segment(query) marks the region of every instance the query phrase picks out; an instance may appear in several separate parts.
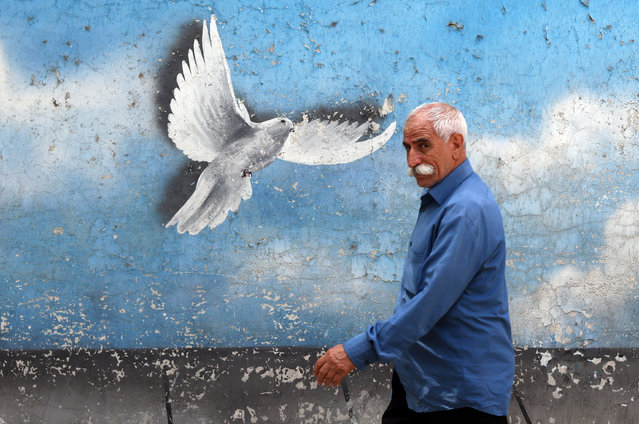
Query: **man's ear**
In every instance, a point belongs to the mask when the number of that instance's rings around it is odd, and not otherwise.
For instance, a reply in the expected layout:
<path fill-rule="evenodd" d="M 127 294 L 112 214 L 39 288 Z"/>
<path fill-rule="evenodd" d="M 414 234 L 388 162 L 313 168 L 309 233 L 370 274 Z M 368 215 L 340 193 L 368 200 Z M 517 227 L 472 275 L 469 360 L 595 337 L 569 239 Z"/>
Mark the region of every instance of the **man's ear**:
<path fill-rule="evenodd" d="M 465 152 L 465 147 L 464 143 L 465 143 L 464 137 L 461 133 L 456 133 L 451 135 L 448 142 L 452 146 L 453 157 L 455 160 L 459 159 Z"/>

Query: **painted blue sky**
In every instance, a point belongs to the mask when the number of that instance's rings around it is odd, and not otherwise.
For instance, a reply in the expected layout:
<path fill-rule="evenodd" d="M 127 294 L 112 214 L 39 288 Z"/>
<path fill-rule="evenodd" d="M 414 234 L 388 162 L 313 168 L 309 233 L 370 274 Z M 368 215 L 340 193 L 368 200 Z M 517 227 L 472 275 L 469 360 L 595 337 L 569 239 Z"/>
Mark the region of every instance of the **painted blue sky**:
<path fill-rule="evenodd" d="M 636 26 L 639 10 L 630 2 L 598 2 L 524 5 L 519 2 L 379 2 L 323 2 L 317 6 L 291 0 L 256 6 L 245 2 L 136 2 L 8 1 L 0 15 L 0 223 L 0 348 L 297 345 L 319 346 L 341 341 L 391 313 L 420 191 L 406 175 L 400 128 L 409 111 L 421 103 L 439 100 L 456 104 L 468 117 L 470 162 L 492 188 L 503 210 L 509 246 L 508 276 L 515 343 L 519 345 L 564 346 L 636 346 L 638 222 L 637 175 L 639 69 Z M 321 111 L 351 115 L 366 105 L 375 112 L 391 94 L 394 111 L 375 120 L 384 127 L 394 120 L 399 124 L 397 133 L 384 149 L 346 166 L 306 166 L 279 161 L 253 176 L 253 196 L 217 228 L 190 237 L 165 228 L 179 194 L 191 189 L 199 170 L 172 143 L 166 133 L 166 112 L 181 59 L 212 12 L 216 17 L 236 93 L 258 120 L 285 114 L 292 119 Z"/>

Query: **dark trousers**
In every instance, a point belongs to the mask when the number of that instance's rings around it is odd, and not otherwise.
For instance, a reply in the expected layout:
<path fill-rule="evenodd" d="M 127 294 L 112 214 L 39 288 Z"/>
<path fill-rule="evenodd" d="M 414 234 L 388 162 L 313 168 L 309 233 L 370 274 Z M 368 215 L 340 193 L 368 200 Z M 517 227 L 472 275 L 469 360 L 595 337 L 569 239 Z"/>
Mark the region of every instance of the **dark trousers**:
<path fill-rule="evenodd" d="M 408 408 L 406 400 L 406 393 L 395 371 L 393 371 L 392 382 L 392 397 L 389 405 L 382 417 L 382 424 L 491 424 L 507 424 L 507 417 L 503 416 L 496 416 L 471 408 L 464 408 L 423 413 L 414 411 Z"/>

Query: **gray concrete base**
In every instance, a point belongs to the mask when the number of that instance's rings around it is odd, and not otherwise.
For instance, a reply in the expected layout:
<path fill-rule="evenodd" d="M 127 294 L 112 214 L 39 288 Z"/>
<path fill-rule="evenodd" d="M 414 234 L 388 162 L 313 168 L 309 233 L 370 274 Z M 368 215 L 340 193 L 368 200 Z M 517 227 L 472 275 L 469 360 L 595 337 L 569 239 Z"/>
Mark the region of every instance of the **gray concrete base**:
<path fill-rule="evenodd" d="M 391 366 L 377 365 L 351 375 L 346 379 L 350 400 L 346 402 L 343 387 L 334 390 L 316 386 L 311 369 L 321 351 L 307 348 L 226 348 L 218 349 L 80 350 L 64 351 L 0 351 L 0 424 L 19 423 L 263 423 L 377 423 L 388 402 Z M 511 401 L 509 422 L 526 424 L 520 403 L 533 423 L 639 423 L 639 349 L 517 349 L 516 395 Z"/>
<path fill-rule="evenodd" d="M 639 424 L 639 349 L 538 349 L 516 350 L 515 394 L 519 394 L 533 423 L 564 423 Z M 511 402 L 512 423 L 526 423 L 521 414 Z"/>

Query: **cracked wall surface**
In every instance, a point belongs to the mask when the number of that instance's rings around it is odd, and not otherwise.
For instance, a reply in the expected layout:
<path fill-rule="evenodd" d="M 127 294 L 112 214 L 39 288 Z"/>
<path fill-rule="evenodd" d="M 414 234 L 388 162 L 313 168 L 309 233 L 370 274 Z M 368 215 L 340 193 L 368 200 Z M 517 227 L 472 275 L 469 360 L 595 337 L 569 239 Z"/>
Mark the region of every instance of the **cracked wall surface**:
<path fill-rule="evenodd" d="M 0 9 L 0 303 L 1 391 L 0 412 L 0 422 L 99 422 L 115 410 L 140 423 L 167 419 L 172 401 L 176 420 L 235 422 L 349 422 L 355 416 L 375 421 L 388 397 L 388 367 L 353 376 L 351 415 L 340 394 L 312 387 L 309 364 L 319 348 L 339 343 L 392 312 L 420 191 L 407 175 L 400 134 L 408 112 L 423 102 L 445 101 L 461 108 L 469 124 L 468 152 L 473 167 L 493 190 L 503 213 L 508 247 L 507 277 L 518 366 L 515 385 L 520 400 L 537 422 L 562 423 L 576 418 L 625 423 L 636 421 L 639 270 L 639 53 L 636 29 L 639 11 L 634 2 L 472 2 L 352 1 L 256 3 L 244 1 L 94 2 L 63 0 L 8 1 Z M 293 120 L 322 116 L 367 121 L 375 131 L 397 121 L 397 132 L 384 148 L 351 164 L 311 167 L 278 160 L 252 176 L 254 194 L 220 225 L 191 237 L 163 227 L 193 191 L 206 163 L 189 161 L 167 136 L 167 116 L 177 74 L 203 23 L 214 13 L 236 93 L 256 122 L 283 115 Z M 220 397 L 205 384 L 222 380 L 229 396 Z M 510 422 L 525 422 L 513 397 Z M 144 393 L 139 405 L 127 401 Z"/>
<path fill-rule="evenodd" d="M 460 108 L 468 118 L 470 162 L 494 192 L 503 213 L 508 247 L 507 275 L 515 346 L 522 348 L 630 348 L 638 346 L 639 206 L 639 53 L 636 29 L 639 11 L 634 2 L 553 2 L 484 4 L 480 2 L 338 1 L 311 3 L 292 0 L 260 5 L 242 1 L 100 2 L 4 1 L 0 15 L 0 313 L 1 350 L 274 347 L 320 347 L 339 343 L 392 312 L 420 190 L 407 175 L 400 134 L 408 112 L 423 102 L 446 101 Z M 182 61 L 211 14 L 215 15 L 236 92 L 256 121 L 279 117 L 328 116 L 372 120 L 382 129 L 397 120 L 397 132 L 384 148 L 353 163 L 334 166 L 308 166 L 279 161 L 252 175 L 254 195 L 217 227 L 192 237 L 163 227 L 192 192 L 205 164 L 188 160 L 167 137 L 168 106 Z M 559 397 L 568 390 L 557 379 L 569 381 L 559 366 L 547 376 Z M 616 385 L 605 374 L 591 385 Z"/>
<path fill-rule="evenodd" d="M 322 354 L 321 349 L 286 347 L 282 348 L 260 348 L 93 350 L 0 351 L 0 423 L 91 423 L 114 422 L 157 423 L 319 423 L 378 423 L 389 400 L 391 366 L 376 364 L 348 377 L 345 385 L 335 388 L 317 387 L 310 365 Z M 639 351 L 635 348 L 619 349 L 598 348 L 580 349 L 530 348 L 516 350 L 516 395 L 511 400 L 508 423 L 525 424 L 527 416 L 533 423 L 636 423 L 638 409 L 636 405 Z"/>

